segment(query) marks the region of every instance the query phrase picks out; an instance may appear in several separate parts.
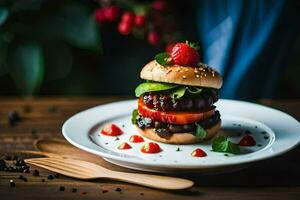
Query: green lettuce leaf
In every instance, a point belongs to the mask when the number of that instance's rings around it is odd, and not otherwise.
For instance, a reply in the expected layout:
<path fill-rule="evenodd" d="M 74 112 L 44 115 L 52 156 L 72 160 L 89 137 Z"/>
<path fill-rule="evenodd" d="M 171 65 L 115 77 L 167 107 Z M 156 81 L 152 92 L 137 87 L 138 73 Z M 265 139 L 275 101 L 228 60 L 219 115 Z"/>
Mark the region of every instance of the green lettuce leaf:
<path fill-rule="evenodd" d="M 178 87 L 178 85 L 166 83 L 152 82 L 146 82 L 139 84 L 135 90 L 135 94 L 137 98 L 138 97 L 145 93 L 149 92 L 160 91 L 172 89 Z"/>
<path fill-rule="evenodd" d="M 175 88 L 173 92 L 169 94 L 170 97 L 175 99 L 179 99 L 179 98 L 183 97 L 187 89 L 187 87 L 177 87 L 179 88 Z"/>
<path fill-rule="evenodd" d="M 132 112 L 132 119 L 131 117 L 132 124 L 137 124 L 136 119 L 138 115 L 138 110 L 136 109 L 135 108 Z"/>
<path fill-rule="evenodd" d="M 149 92 L 164 91 L 166 91 L 164 93 L 170 97 L 175 99 L 179 99 L 183 97 L 185 95 L 190 95 L 195 96 L 200 94 L 203 90 L 202 88 L 191 86 L 184 86 L 175 84 L 156 82 L 144 82 L 137 86 L 136 90 L 135 88 L 135 93 L 136 97 L 138 97 L 145 93 Z"/>
<path fill-rule="evenodd" d="M 194 95 L 197 95 L 201 93 L 203 89 L 202 88 L 194 87 L 189 87 L 187 88 L 189 92 L 190 93 Z"/>

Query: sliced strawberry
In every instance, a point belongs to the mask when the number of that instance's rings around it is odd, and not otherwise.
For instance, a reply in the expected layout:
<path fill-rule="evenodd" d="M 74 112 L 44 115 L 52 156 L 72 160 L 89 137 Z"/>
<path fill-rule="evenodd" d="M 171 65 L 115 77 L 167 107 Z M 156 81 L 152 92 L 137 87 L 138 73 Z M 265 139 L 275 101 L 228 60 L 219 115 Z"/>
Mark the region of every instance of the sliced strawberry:
<path fill-rule="evenodd" d="M 213 107 L 209 110 L 202 112 L 166 112 L 154 110 L 149 108 L 145 105 L 143 103 L 139 98 L 138 103 L 138 113 L 144 117 L 147 117 L 157 121 L 160 121 L 165 123 L 176 124 L 188 124 L 197 122 L 207 118 L 211 116 L 215 113 L 215 109 Z"/>

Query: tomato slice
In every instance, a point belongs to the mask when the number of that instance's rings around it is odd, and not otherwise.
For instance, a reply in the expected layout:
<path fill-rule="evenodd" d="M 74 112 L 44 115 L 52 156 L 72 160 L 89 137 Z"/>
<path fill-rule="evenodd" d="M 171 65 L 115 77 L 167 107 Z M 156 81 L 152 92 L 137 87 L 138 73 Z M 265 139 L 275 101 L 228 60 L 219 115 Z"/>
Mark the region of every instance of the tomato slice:
<path fill-rule="evenodd" d="M 172 112 L 174 111 L 169 112 L 159 111 L 148 108 L 147 106 L 143 104 L 142 100 L 138 99 L 138 113 L 144 117 L 147 117 L 152 119 L 158 121 L 171 124 L 188 124 L 200 121 L 211 116 L 215 113 L 215 109 L 213 108 L 207 111 L 201 112 Z"/>

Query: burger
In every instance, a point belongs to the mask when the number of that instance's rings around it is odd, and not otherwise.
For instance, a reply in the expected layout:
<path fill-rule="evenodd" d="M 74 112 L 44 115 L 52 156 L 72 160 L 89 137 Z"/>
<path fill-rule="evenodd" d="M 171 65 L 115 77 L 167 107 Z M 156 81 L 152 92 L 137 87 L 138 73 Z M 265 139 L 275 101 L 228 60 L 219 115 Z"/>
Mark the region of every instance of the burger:
<path fill-rule="evenodd" d="M 207 140 L 215 136 L 218 132 L 221 126 L 221 120 L 219 112 L 213 104 L 219 100 L 219 90 L 222 85 L 222 78 L 219 73 L 207 65 L 199 62 L 200 57 L 197 51 L 197 47 L 194 43 L 176 43 L 170 52 L 161 53 L 155 56 L 155 59 L 146 64 L 142 69 L 139 76 L 146 81 L 137 86 L 135 90 L 135 94 L 138 98 L 138 108 L 133 111 L 132 120 L 141 135 L 155 141 L 172 144 L 192 144 Z"/>

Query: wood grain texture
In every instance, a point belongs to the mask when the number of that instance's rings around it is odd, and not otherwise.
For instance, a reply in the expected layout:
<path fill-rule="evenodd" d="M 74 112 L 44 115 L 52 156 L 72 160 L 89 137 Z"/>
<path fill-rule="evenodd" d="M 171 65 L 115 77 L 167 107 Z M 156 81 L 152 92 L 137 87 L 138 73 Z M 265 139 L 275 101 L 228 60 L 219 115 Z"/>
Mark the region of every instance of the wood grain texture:
<path fill-rule="evenodd" d="M 180 174 L 179 177 L 188 178 L 195 181 L 195 186 L 189 190 L 173 192 L 161 191 L 115 181 L 102 180 L 88 181 L 82 181 L 61 176 L 62 177 L 47 181 L 48 171 L 40 169 L 40 176 L 36 177 L 30 174 L 21 174 L 28 179 L 28 183 L 18 179 L 19 173 L 0 172 L 0 193 L 1 199 L 118 199 L 152 199 L 156 198 L 167 199 L 235 199 L 233 198 L 242 199 L 300 199 L 300 161 L 299 157 L 300 153 L 300 146 L 281 156 L 252 164 L 246 168 L 221 174 L 209 174 L 205 175 L 196 173 Z M 7 152 L 14 150 L 33 150 L 33 141 L 38 138 L 62 138 L 61 133 L 61 127 L 63 123 L 67 118 L 80 111 L 94 106 L 126 98 L 114 97 L 88 98 L 29 98 L 25 99 L 17 98 L 0 97 L 0 153 L 3 155 Z M 300 100 L 272 100 L 264 99 L 259 102 L 272 107 L 277 108 L 292 115 L 299 121 L 300 119 Z M 87 158 L 105 167 L 115 170 L 133 172 L 133 170 L 125 169 L 108 163 L 95 155 Z M 13 127 L 9 126 L 7 117 L 7 113 L 14 110 L 20 114 L 22 121 Z M 14 180 L 16 184 L 16 188 L 9 188 L 9 182 L 10 178 Z M 66 191 L 59 191 L 59 186 L 64 186 Z M 72 193 L 71 188 L 77 188 L 78 192 Z M 120 193 L 114 190 L 119 187 L 123 190 Z M 42 178 L 46 179 L 46 182 L 41 182 Z M 31 169 L 37 169 L 33 165 Z M 81 193 L 86 191 L 86 195 Z"/>

